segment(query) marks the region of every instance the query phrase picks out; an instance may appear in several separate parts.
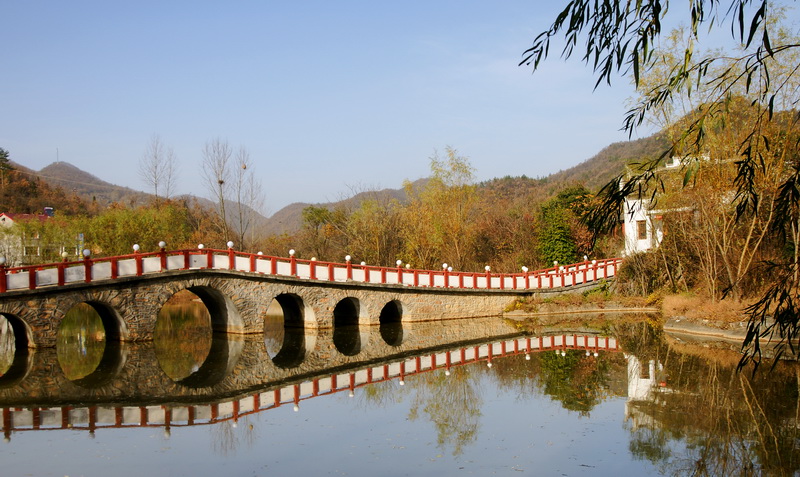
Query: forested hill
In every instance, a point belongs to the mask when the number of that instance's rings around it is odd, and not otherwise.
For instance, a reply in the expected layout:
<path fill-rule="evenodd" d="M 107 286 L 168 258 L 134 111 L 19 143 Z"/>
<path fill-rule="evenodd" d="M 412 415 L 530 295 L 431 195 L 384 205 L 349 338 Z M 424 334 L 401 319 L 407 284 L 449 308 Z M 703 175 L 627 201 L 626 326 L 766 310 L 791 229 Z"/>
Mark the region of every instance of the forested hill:
<path fill-rule="evenodd" d="M 104 206 L 114 202 L 123 203 L 144 203 L 146 198 L 149 194 L 125 187 L 115 185 L 104 181 L 66 162 L 56 162 L 47 166 L 35 174 L 53 185 L 61 186 L 64 190 L 73 193 L 86 200 L 99 203 Z"/>
<path fill-rule="evenodd" d="M 603 149 L 593 157 L 571 168 L 560 171 L 545 178 L 545 183 L 556 184 L 573 184 L 578 183 L 582 184 L 590 190 L 596 192 L 612 179 L 624 171 L 625 165 L 636 162 L 642 162 L 659 157 L 669 146 L 664 134 L 658 133 L 647 137 L 636 140 L 613 143 Z"/>

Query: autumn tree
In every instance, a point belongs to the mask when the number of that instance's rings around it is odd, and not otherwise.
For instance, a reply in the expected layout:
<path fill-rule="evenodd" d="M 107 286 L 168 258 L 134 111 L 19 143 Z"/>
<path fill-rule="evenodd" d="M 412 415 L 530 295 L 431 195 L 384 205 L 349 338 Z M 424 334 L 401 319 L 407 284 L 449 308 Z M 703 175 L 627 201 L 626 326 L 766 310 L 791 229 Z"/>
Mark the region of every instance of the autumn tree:
<path fill-rule="evenodd" d="M 762 204 L 772 202 L 769 196 L 775 190 L 760 186 L 768 163 L 783 154 L 780 149 L 797 150 L 799 144 L 794 140 L 787 149 L 785 139 L 791 141 L 792 134 L 765 135 L 784 107 L 794 108 L 797 104 L 800 42 L 780 28 L 778 20 L 784 14 L 779 3 L 768 0 L 696 0 L 688 3 L 688 41 L 673 65 L 666 69 L 664 80 L 646 86 L 641 80 L 643 72 L 652 67 L 658 57 L 654 52 L 662 35 L 662 21 L 667 13 L 666 2 L 655 0 L 636 2 L 593 2 L 589 0 L 571 0 L 557 16 L 551 26 L 537 36 L 521 62 L 537 69 L 549 53 L 552 40 L 557 37 L 565 38 L 563 55 L 568 57 L 578 50 L 586 63 L 591 64 L 597 76 L 596 87 L 618 73 L 630 76 L 642 95 L 626 115 L 625 128 L 632 132 L 654 112 L 671 103 L 677 96 L 696 97 L 695 92 L 702 91 L 701 102 L 689 122 L 681 126 L 670 148 L 658 159 L 644 165 L 634 177 L 619 176 L 602 189 L 603 202 L 589 219 L 598 231 L 615 227 L 624 198 L 632 194 L 645 195 L 661 187 L 657 171 L 663 158 L 677 153 L 699 155 L 706 147 L 705 139 L 716 118 L 725 117 L 734 98 L 744 96 L 754 110 L 754 118 L 746 124 L 732 156 L 735 166 L 731 200 L 736 210 L 736 220 L 749 221 L 755 215 L 763 215 Z M 750 323 L 746 341 L 749 358 L 760 360 L 759 337 L 770 333 L 783 342 L 800 338 L 800 290 L 795 280 L 797 264 L 793 262 L 776 263 L 771 271 L 772 285 L 759 302 L 749 309 Z M 790 232 L 800 209 L 800 165 L 788 162 L 786 172 L 781 174 L 772 208 L 775 212 L 769 221 L 774 230 Z M 728 23 L 732 37 L 740 46 L 736 54 L 700 53 L 695 46 L 707 40 L 708 31 Z M 797 113 L 788 111 L 792 129 L 798 120 Z M 692 168 L 685 169 L 686 183 L 691 179 Z"/>
<path fill-rule="evenodd" d="M 264 196 L 261 183 L 256 177 L 253 164 L 248 151 L 244 147 L 240 147 L 234 157 L 235 166 L 233 176 L 233 185 L 232 190 L 235 210 L 233 221 L 239 247 L 246 250 L 252 247 L 256 240 L 259 233 L 259 224 L 260 212 L 264 206 Z"/>
<path fill-rule="evenodd" d="M 474 239 L 473 215 L 477 199 L 476 188 L 474 182 L 474 171 L 467 158 L 458 154 L 457 150 L 447 146 L 444 158 L 435 153 L 430 160 L 432 176 L 422 190 L 418 192 L 407 182 L 406 191 L 411 199 L 404 211 L 403 227 L 403 236 L 407 258 L 415 267 L 438 268 L 443 261 L 461 270 L 468 262 Z"/>
<path fill-rule="evenodd" d="M 169 199 L 174 192 L 177 178 L 177 172 L 176 157 L 172 148 L 165 145 L 162 141 L 159 135 L 154 134 L 151 138 L 139 162 L 139 174 L 141 178 L 152 190 L 157 204 L 160 198 Z"/>

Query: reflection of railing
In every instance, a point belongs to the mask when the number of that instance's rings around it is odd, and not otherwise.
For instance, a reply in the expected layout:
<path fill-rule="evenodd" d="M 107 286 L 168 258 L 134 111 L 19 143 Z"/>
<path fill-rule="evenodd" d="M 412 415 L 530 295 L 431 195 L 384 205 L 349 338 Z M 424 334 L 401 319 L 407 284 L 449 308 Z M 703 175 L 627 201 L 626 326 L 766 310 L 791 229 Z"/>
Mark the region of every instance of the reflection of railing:
<path fill-rule="evenodd" d="M 353 281 L 378 284 L 397 284 L 409 286 L 472 289 L 535 289 L 571 286 L 614 276 L 621 259 L 588 260 L 570 265 L 519 273 L 492 273 L 487 269 L 485 273 L 473 273 L 452 271 L 447 268 L 440 270 L 421 270 L 398 267 L 385 267 L 362 264 L 324 262 L 313 260 L 302 260 L 294 257 L 284 258 L 226 250 L 203 249 L 139 253 L 94 259 L 88 256 L 83 260 L 7 268 L 0 265 L 0 293 L 12 290 L 33 290 L 42 287 L 72 283 L 90 283 L 97 280 L 112 280 L 125 277 L 133 277 L 166 271 L 198 269 L 228 270 L 327 281 Z"/>
<path fill-rule="evenodd" d="M 584 335 L 556 335 L 551 336 L 520 338 L 428 354 L 382 365 L 313 379 L 246 396 L 232 401 L 210 404 L 179 406 L 156 405 L 150 406 L 105 406 L 41 408 L 2 408 L 2 428 L 7 438 L 14 431 L 69 429 L 93 431 L 102 428 L 147 427 L 181 427 L 212 424 L 223 421 L 236 421 L 241 417 L 290 404 L 299 405 L 301 401 L 346 391 L 350 393 L 363 386 L 398 379 L 402 385 L 406 377 L 443 369 L 447 371 L 451 368 L 484 361 L 491 367 L 492 359 L 553 350 L 585 350 L 587 355 L 601 351 L 618 351 L 617 339 Z"/>

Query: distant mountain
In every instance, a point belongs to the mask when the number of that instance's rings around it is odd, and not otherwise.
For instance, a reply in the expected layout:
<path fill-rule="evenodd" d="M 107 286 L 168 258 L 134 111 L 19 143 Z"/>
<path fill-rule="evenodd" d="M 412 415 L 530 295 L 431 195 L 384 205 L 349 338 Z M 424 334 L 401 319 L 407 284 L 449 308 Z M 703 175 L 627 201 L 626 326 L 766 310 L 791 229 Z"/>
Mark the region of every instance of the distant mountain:
<path fill-rule="evenodd" d="M 657 157 L 668 147 L 667 142 L 661 133 L 637 140 L 613 143 L 589 159 L 577 165 L 542 178 L 532 179 L 524 176 L 493 179 L 479 184 L 479 189 L 501 196 L 511 196 L 534 190 L 543 197 L 568 184 L 582 184 L 595 192 L 615 176 L 623 172 L 626 165 Z M 118 202 L 128 205 L 145 203 L 152 196 L 146 193 L 108 183 L 66 162 L 56 162 L 37 172 L 18 164 L 13 166 L 50 184 L 61 186 L 66 192 L 70 191 L 85 199 L 103 205 Z M 260 228 L 266 235 L 293 234 L 302 228 L 302 210 L 310 205 L 332 209 L 343 207 L 352 210 L 358 208 L 364 200 L 373 199 L 382 201 L 397 200 L 402 203 L 408 199 L 404 188 L 362 192 L 343 200 L 314 204 L 300 202 L 291 204 L 279 210 L 267 218 L 260 219 Z M 194 200 L 203 207 L 214 207 L 211 201 L 193 196 L 181 196 L 182 200 Z M 423 188 L 428 179 L 419 179 L 413 183 L 413 188 Z"/>
<path fill-rule="evenodd" d="M 279 210 L 266 220 L 264 228 L 267 234 L 291 234 L 299 231 L 302 226 L 302 211 L 307 207 L 313 205 L 327 208 L 332 210 L 339 207 L 344 207 L 351 210 L 358 208 L 364 200 L 373 199 L 381 201 L 397 200 L 402 203 L 406 201 L 407 197 L 405 189 L 385 189 L 374 191 L 363 191 L 343 200 L 317 204 L 303 203 L 293 203 Z M 422 188 L 427 183 L 427 179 L 420 179 L 411 183 L 414 189 Z"/>
<path fill-rule="evenodd" d="M 52 185 L 61 186 L 66 192 L 71 192 L 88 201 L 95 201 L 101 205 L 106 205 L 116 202 L 128 204 L 144 203 L 151 195 L 146 193 L 125 187 L 115 185 L 104 181 L 82 170 L 71 164 L 62 161 L 51 164 L 37 172 L 26 169 L 36 176 Z"/>

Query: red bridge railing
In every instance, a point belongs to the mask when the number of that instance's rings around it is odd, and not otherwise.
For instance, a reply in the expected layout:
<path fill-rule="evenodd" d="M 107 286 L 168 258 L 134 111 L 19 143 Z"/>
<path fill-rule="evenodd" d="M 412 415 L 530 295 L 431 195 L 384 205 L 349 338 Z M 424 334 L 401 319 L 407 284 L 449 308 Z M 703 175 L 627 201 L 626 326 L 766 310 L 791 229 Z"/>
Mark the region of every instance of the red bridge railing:
<path fill-rule="evenodd" d="M 448 270 L 422 270 L 402 267 L 399 262 L 396 268 L 353 263 L 349 260 L 340 263 L 271 256 L 228 250 L 199 248 L 182 250 L 149 252 L 99 258 L 86 257 L 82 260 L 16 267 L 0 266 L 0 293 L 17 290 L 31 290 L 74 283 L 90 283 L 181 270 L 233 270 L 241 272 L 325 281 L 345 282 L 349 281 L 376 284 L 389 284 L 418 287 L 515 290 L 542 289 L 568 287 L 613 277 L 622 259 L 616 258 L 578 262 L 573 264 L 517 273 L 492 273 L 489 268 L 484 272 L 463 272 Z"/>

